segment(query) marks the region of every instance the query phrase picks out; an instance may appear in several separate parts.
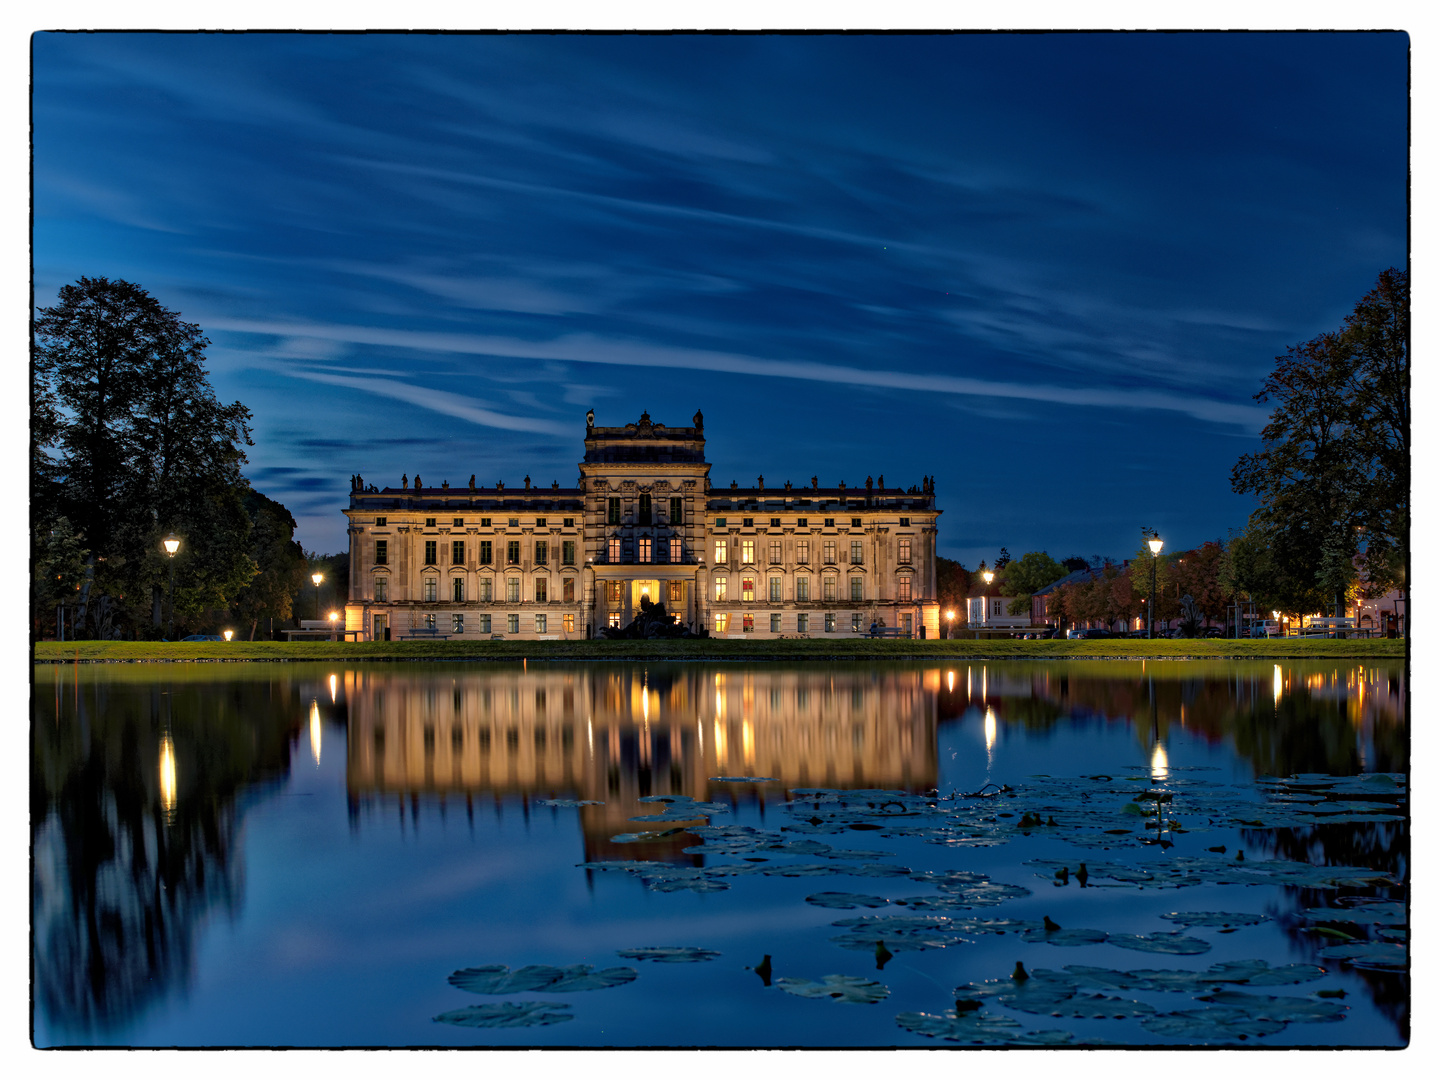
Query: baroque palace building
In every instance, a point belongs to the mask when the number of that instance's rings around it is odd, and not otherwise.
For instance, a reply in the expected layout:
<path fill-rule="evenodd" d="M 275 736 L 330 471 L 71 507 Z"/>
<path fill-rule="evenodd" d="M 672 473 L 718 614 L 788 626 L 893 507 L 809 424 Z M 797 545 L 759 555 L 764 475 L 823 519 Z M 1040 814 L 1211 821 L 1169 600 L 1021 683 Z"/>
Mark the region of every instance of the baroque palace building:
<path fill-rule="evenodd" d="M 349 507 L 350 577 L 345 629 L 363 640 L 430 630 L 452 638 L 568 639 L 600 636 L 603 628 L 625 626 L 640 612 L 642 599 L 661 603 L 684 627 L 718 637 L 843 636 L 867 633 L 873 624 L 938 637 L 939 620 L 935 551 L 938 514 L 932 478 L 905 490 L 868 479 L 860 488 L 791 485 L 711 487 L 701 412 L 690 427 L 668 427 L 643 414 L 637 424 L 598 428 L 587 414 L 584 456 L 577 487 L 494 486 L 424 487 L 419 476 L 382 489 L 353 476 Z"/>

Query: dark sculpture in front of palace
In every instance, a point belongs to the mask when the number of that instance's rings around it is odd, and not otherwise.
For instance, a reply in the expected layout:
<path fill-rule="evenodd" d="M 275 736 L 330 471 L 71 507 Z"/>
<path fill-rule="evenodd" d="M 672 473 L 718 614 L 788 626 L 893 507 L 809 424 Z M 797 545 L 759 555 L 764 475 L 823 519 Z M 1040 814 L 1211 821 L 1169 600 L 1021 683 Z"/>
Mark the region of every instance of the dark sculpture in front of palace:
<path fill-rule="evenodd" d="M 667 614 L 663 603 L 651 603 L 648 598 L 642 596 L 640 602 L 640 612 L 630 624 L 624 627 L 601 627 L 601 634 L 610 639 L 660 639 L 693 638 L 698 636 L 682 625 L 676 622 L 673 616 Z"/>

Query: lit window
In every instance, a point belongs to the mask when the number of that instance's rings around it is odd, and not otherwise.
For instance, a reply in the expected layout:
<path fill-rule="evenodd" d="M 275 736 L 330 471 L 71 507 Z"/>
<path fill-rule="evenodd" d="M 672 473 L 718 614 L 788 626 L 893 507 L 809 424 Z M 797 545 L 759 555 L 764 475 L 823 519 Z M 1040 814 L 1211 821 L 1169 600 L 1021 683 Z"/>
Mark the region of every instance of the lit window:
<path fill-rule="evenodd" d="M 769 564 L 774 565 L 781 564 L 783 559 L 782 550 L 782 542 L 778 540 L 773 540 L 769 542 Z"/>
<path fill-rule="evenodd" d="M 652 554 L 652 540 L 648 537 L 641 537 L 638 541 L 638 561 L 643 564 L 650 563 Z"/>
<path fill-rule="evenodd" d="M 860 632 L 862 617 L 860 613 L 852 613 L 851 620 L 851 626 L 852 632 Z"/>
<path fill-rule="evenodd" d="M 747 613 L 742 616 L 742 632 L 753 632 L 754 628 L 754 616 Z"/>
<path fill-rule="evenodd" d="M 806 565 L 810 562 L 810 544 L 809 540 L 798 540 L 796 543 L 796 559 L 799 564 Z"/>
<path fill-rule="evenodd" d="M 728 561 L 728 541 L 724 539 L 717 539 L 715 542 L 715 559 L 714 561 L 716 565 L 725 565 Z"/>
<path fill-rule="evenodd" d="M 808 602 L 810 598 L 809 591 L 809 576 L 797 576 L 795 588 L 796 592 L 795 597 L 797 601 Z"/>
<path fill-rule="evenodd" d="M 452 624 L 451 629 L 454 634 L 464 634 L 464 613 L 454 613 L 451 620 Z"/>
<path fill-rule="evenodd" d="M 850 550 L 850 563 L 853 565 L 859 565 L 863 563 L 863 541 L 851 541 Z"/>
<path fill-rule="evenodd" d="M 512 603 L 520 601 L 520 579 L 516 577 L 511 577 L 506 579 L 506 601 Z"/>
<path fill-rule="evenodd" d="M 836 615 L 833 613 L 826 613 L 824 621 L 824 628 L 825 632 L 830 633 L 835 631 L 836 623 Z"/>
<path fill-rule="evenodd" d="M 573 633 L 575 628 L 575 617 L 573 613 L 563 615 L 563 628 L 566 633 Z"/>
<path fill-rule="evenodd" d="M 423 584 L 423 602 L 434 602 L 437 600 L 438 586 L 438 580 L 432 577 L 430 578 L 425 578 Z"/>
<path fill-rule="evenodd" d="M 606 593 L 607 603 L 612 606 L 619 605 L 622 600 L 622 583 L 618 581 L 606 582 Z"/>
<path fill-rule="evenodd" d="M 836 541 L 832 540 L 824 540 L 824 557 L 823 562 L 827 565 L 832 565 L 836 563 Z"/>
<path fill-rule="evenodd" d="M 611 537 L 608 542 L 608 561 L 612 564 L 619 564 L 622 559 L 622 542 L 620 537 Z"/>
<path fill-rule="evenodd" d="M 376 602 L 384 603 L 388 601 L 388 579 L 383 576 L 379 576 L 374 579 L 374 598 Z"/>
<path fill-rule="evenodd" d="M 535 617 L 535 631 L 542 634 L 547 632 L 547 615 L 538 613 Z"/>
<path fill-rule="evenodd" d="M 742 565 L 753 565 L 755 561 L 755 542 L 752 540 L 742 540 Z"/>
<path fill-rule="evenodd" d="M 864 597 L 863 584 L 863 578 L 859 577 L 850 577 L 850 599 L 853 601 L 863 601 Z"/>
<path fill-rule="evenodd" d="M 674 604 L 678 604 L 683 602 L 683 582 L 672 581 L 667 583 L 667 603 Z"/>
<path fill-rule="evenodd" d="M 564 579 L 562 586 L 562 598 L 564 602 L 574 602 L 575 598 L 575 580 L 572 576 Z"/>
<path fill-rule="evenodd" d="M 452 580 L 452 598 L 454 602 L 461 603 L 465 601 L 464 591 L 464 579 L 457 577 Z"/>
<path fill-rule="evenodd" d="M 777 614 L 770 614 L 770 632 L 775 633 L 779 633 L 781 630 L 781 615 Z"/>
<path fill-rule="evenodd" d="M 489 565 L 492 561 L 492 541 L 485 540 L 479 542 L 479 553 L 478 562 L 482 565 Z"/>
<path fill-rule="evenodd" d="M 742 601 L 753 601 L 754 597 L 754 578 L 742 578 Z"/>
<path fill-rule="evenodd" d="M 782 583 L 783 579 L 779 577 L 770 577 L 768 582 L 769 586 L 769 600 L 772 602 L 779 602 L 783 599 L 782 590 Z"/>
<path fill-rule="evenodd" d="M 730 617 L 728 613 L 717 613 L 714 615 L 715 625 L 715 630 L 722 633 L 728 631 L 729 621 Z"/>
<path fill-rule="evenodd" d="M 507 617 L 507 632 L 514 634 L 519 632 L 519 614 L 509 614 Z"/>
<path fill-rule="evenodd" d="M 425 541 L 424 546 L 424 565 L 431 566 L 436 565 L 437 561 L 437 541 Z"/>
<path fill-rule="evenodd" d="M 547 602 L 548 596 L 548 579 L 541 577 L 537 577 L 534 581 L 534 600 L 537 602 Z"/>
<path fill-rule="evenodd" d="M 608 626 L 615 628 L 619 628 L 621 624 L 621 617 L 619 613 L 611 613 L 608 617 Z"/>
<path fill-rule="evenodd" d="M 715 594 L 714 599 L 718 602 L 727 600 L 727 578 L 722 576 L 715 578 L 714 583 Z"/>
<path fill-rule="evenodd" d="M 810 617 L 808 613 L 797 614 L 797 632 L 806 634 L 809 630 L 809 621 Z"/>
<path fill-rule="evenodd" d="M 908 576 L 903 576 L 898 579 L 897 588 L 897 601 L 904 603 L 912 602 L 912 579 Z M 998 604 L 996 613 L 998 614 Z"/>
<path fill-rule="evenodd" d="M 911 540 L 908 538 L 901 538 L 898 542 L 898 561 L 902 564 L 909 564 L 911 561 Z"/>

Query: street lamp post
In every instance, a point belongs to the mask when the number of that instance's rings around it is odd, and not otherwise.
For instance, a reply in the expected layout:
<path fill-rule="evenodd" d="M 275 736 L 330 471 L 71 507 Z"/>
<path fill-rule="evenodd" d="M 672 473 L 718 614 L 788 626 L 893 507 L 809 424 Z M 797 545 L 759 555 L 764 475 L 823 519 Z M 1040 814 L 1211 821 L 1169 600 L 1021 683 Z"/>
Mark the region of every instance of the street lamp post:
<path fill-rule="evenodd" d="M 1148 539 L 1148 545 L 1152 553 L 1151 589 L 1147 615 L 1147 639 L 1153 639 L 1153 625 L 1156 591 L 1156 574 L 1159 554 L 1163 546 L 1163 541 L 1156 535 Z"/>
<path fill-rule="evenodd" d="M 174 557 L 180 546 L 181 542 L 179 537 L 172 533 L 163 538 L 162 544 L 169 558 L 170 567 L 169 578 L 170 610 L 169 627 L 168 634 L 171 639 L 174 635 Z"/>
<path fill-rule="evenodd" d="M 315 586 L 316 593 L 315 610 L 315 618 L 319 620 L 319 607 L 320 585 L 323 580 L 324 575 L 318 572 L 311 575 L 311 579 Z"/>

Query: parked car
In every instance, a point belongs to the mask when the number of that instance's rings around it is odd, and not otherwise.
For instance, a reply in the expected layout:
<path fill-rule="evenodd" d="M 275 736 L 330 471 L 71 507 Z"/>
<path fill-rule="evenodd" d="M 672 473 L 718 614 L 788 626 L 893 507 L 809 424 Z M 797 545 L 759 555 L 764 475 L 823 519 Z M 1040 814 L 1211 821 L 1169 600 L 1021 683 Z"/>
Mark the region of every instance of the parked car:
<path fill-rule="evenodd" d="M 206 635 L 196 634 L 187 636 L 181 639 L 182 642 L 218 642 L 226 640 L 221 635 Z"/>
<path fill-rule="evenodd" d="M 1206 638 L 1221 638 L 1225 636 L 1224 631 L 1217 627 L 1205 627 L 1200 632 L 1199 636 Z"/>
<path fill-rule="evenodd" d="M 1090 628 L 1078 632 L 1077 637 L 1088 639 L 1107 639 L 1114 636 L 1111 632 L 1102 628 Z"/>

